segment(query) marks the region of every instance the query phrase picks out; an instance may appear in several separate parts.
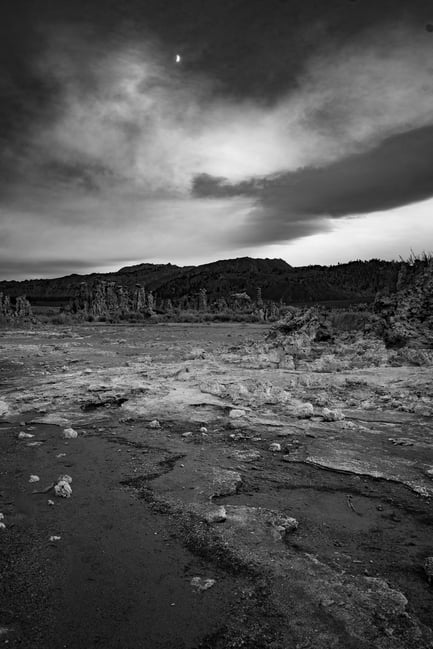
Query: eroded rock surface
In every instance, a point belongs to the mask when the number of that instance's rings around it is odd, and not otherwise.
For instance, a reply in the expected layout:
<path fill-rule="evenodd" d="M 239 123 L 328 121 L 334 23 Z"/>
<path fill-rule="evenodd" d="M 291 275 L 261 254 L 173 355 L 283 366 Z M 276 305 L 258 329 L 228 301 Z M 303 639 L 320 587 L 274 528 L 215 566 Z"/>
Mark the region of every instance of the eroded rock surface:
<path fill-rule="evenodd" d="M 84 478 L 75 480 L 73 498 L 56 500 L 50 514 L 69 504 L 90 517 L 82 481 L 92 489 L 93 461 L 86 465 L 86 444 L 91 445 L 102 476 L 106 461 L 120 467 L 122 476 L 110 488 L 122 498 L 137 499 L 144 510 L 164 515 L 174 537 L 216 569 L 266 584 L 266 598 L 277 617 L 266 622 L 266 639 L 257 640 L 257 613 L 238 603 L 244 614 L 242 631 L 244 646 L 389 649 L 432 647 L 431 616 L 433 592 L 424 572 L 425 561 L 433 552 L 431 544 L 433 378 L 429 365 L 395 362 L 397 351 L 357 334 L 333 339 L 316 323 L 313 328 L 266 341 L 261 326 L 182 327 L 176 326 L 122 327 L 121 331 L 106 326 L 34 331 L 3 331 L 0 342 L 1 393 L 0 406 L 5 438 L 14 446 L 14 458 L 39 474 L 38 462 L 45 456 L 52 475 L 59 475 L 58 464 L 78 462 Z M 199 597 L 217 593 L 221 578 L 202 576 L 216 581 L 214 587 Z M 64 440 L 62 430 L 73 428 L 78 438 Z M 41 446 L 28 447 L 23 431 Z M 62 532 L 62 547 L 75 542 L 57 528 Z M 8 505 L 7 520 L 14 516 L 15 505 Z M 235 633 L 235 614 L 228 632 Z M 34 562 L 44 561 L 36 552 Z M 409 445 L 394 440 L 411 440 Z"/>

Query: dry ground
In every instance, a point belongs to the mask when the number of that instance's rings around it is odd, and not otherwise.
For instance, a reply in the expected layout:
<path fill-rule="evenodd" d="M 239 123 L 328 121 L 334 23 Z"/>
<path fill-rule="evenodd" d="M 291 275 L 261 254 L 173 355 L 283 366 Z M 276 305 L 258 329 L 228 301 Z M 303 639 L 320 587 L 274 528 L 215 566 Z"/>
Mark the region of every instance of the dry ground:
<path fill-rule="evenodd" d="M 0 507 L 6 528 L 0 531 L 1 562 L 0 643 L 32 649 L 83 648 L 128 649 L 283 648 L 398 649 L 432 647 L 433 591 L 423 570 L 424 559 L 433 554 L 431 498 L 433 494 L 432 370 L 428 367 L 371 367 L 333 372 L 281 368 L 263 349 L 264 327 L 253 325 L 157 325 L 151 326 L 90 326 L 2 332 L 0 340 Z M 36 494 L 65 473 L 73 477 L 71 499 L 56 498 L 52 492 Z M 323 407 L 342 410 L 345 419 L 324 422 Z M 213 586 L 201 592 L 190 583 L 194 577 L 216 580 Z M 308 401 L 315 407 L 312 418 L 298 417 L 298 406 Z M 71 427 L 78 432 L 78 439 L 63 439 L 63 429 Z M 39 483 L 28 482 L 31 474 L 39 475 Z"/>

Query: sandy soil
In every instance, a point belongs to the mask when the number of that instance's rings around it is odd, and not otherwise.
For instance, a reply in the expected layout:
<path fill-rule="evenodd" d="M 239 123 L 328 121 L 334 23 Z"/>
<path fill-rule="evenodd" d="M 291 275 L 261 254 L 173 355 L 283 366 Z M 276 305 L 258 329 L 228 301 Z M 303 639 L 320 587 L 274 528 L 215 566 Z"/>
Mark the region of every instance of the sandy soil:
<path fill-rule="evenodd" d="M 122 649 L 165 648 L 363 648 L 398 649 L 432 647 L 433 592 L 423 568 L 425 558 L 433 555 L 431 496 L 433 492 L 432 370 L 425 367 L 368 367 L 331 372 L 281 368 L 261 347 L 266 330 L 260 325 L 228 325 L 90 326 L 2 332 L 0 339 L 0 509 L 6 529 L 0 530 L 1 563 L 0 644 L 35 649 L 98 647 Z M 65 473 L 72 477 L 72 496 L 68 499 L 41 492 Z M 326 422 L 322 407 L 345 414 L 343 418 Z M 299 417 L 299 405 L 312 403 L 313 416 Z M 205 591 L 194 585 L 196 577 L 215 580 Z M 78 433 L 77 439 L 65 439 L 62 432 L 70 426 Z M 30 475 L 38 475 L 39 482 L 29 483 Z"/>

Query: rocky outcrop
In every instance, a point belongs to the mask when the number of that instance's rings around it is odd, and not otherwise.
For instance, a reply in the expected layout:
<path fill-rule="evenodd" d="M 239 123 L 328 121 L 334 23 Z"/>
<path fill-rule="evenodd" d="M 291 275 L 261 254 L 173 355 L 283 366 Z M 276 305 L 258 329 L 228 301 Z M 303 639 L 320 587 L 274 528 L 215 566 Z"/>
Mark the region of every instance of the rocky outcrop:
<path fill-rule="evenodd" d="M 29 302 L 25 296 L 18 296 L 15 300 L 15 304 L 12 304 L 10 297 L 0 292 L 0 319 L 7 322 L 20 321 L 26 320 L 32 317 L 32 309 Z"/>
<path fill-rule="evenodd" d="M 133 294 L 122 286 L 113 282 L 96 281 L 90 285 L 83 281 L 78 287 L 75 296 L 70 304 L 70 312 L 84 319 L 102 320 L 106 319 L 113 320 L 125 318 L 132 314 L 152 315 L 153 311 L 153 297 L 151 293 L 146 293 L 144 287 L 137 285 Z"/>
<path fill-rule="evenodd" d="M 433 347 L 433 259 L 416 260 L 413 265 L 407 265 L 399 276 L 399 290 L 391 296 L 378 295 L 374 304 L 374 312 L 381 318 L 382 336 L 388 348 L 396 348 L 408 346 L 417 347 Z"/>

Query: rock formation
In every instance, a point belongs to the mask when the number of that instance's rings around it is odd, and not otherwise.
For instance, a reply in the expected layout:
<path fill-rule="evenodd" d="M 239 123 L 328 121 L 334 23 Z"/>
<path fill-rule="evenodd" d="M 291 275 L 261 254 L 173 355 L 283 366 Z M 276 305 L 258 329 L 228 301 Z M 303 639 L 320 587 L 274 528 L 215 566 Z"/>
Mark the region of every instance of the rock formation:
<path fill-rule="evenodd" d="M 27 320 L 32 317 L 32 309 L 30 303 L 25 296 L 20 296 L 16 297 L 14 306 L 9 296 L 0 292 L 0 320 L 8 322 Z"/>

